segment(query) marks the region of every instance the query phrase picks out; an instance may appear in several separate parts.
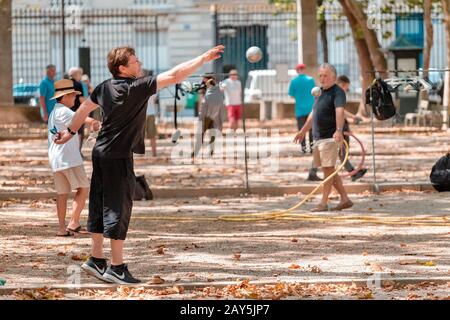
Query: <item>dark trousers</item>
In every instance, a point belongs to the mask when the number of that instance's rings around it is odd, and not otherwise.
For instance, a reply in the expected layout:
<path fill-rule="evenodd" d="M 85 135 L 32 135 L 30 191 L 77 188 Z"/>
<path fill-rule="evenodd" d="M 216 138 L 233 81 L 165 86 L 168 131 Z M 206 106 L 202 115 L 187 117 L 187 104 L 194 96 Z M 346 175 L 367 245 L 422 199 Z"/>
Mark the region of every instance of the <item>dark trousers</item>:
<path fill-rule="evenodd" d="M 297 126 L 299 131 L 301 130 L 306 123 L 307 120 L 309 115 L 304 116 L 298 117 L 297 118 Z M 309 132 L 309 144 L 312 149 L 313 143 L 313 137 L 312 128 Z M 302 149 L 305 149 L 306 147 L 306 136 L 301 142 Z"/>
<path fill-rule="evenodd" d="M 93 157 L 93 169 L 89 199 L 89 204 L 88 231 L 92 233 L 102 233 L 105 238 L 109 238 L 115 240 L 125 240 L 127 233 L 131 216 L 133 201 L 133 197 L 135 190 L 136 180 L 133 168 L 133 158 L 121 159 L 111 159 L 97 158 Z"/>

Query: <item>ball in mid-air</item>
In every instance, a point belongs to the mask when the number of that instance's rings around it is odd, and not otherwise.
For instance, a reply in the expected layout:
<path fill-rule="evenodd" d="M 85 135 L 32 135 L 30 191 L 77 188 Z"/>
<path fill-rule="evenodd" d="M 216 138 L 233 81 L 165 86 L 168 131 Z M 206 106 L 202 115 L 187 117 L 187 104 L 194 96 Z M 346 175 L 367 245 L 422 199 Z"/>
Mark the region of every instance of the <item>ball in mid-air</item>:
<path fill-rule="evenodd" d="M 315 97 L 319 97 L 322 93 L 322 88 L 318 87 L 314 87 L 311 92 L 311 95 Z"/>
<path fill-rule="evenodd" d="M 253 46 L 246 51 L 246 56 L 247 60 L 251 63 L 255 63 L 259 62 L 263 58 L 263 54 L 261 49 L 259 47 Z"/>

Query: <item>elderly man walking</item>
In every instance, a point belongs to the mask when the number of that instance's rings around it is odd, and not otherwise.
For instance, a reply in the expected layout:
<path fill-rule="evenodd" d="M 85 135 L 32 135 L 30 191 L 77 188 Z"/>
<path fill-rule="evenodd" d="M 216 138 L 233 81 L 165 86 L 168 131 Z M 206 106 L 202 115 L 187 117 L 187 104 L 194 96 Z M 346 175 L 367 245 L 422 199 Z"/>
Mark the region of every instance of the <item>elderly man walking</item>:
<path fill-rule="evenodd" d="M 344 107 L 346 103 L 346 96 L 345 91 L 336 84 L 337 74 L 335 67 L 330 64 L 326 63 L 319 68 L 319 79 L 322 89 L 322 94 L 315 101 L 312 112 L 307 119 L 306 123 L 294 139 L 294 143 L 300 143 L 304 138 L 307 132 L 312 126 L 314 143 L 313 153 L 314 163 L 315 167 L 321 167 L 324 173 L 325 179 L 334 173 L 337 160 L 339 156 L 339 148 L 344 140 L 343 131 L 345 118 Z M 329 180 L 323 187 L 323 194 L 321 203 L 311 211 L 315 212 L 328 211 L 328 201 L 333 185 L 340 194 L 341 200 L 338 206 L 332 209 L 333 211 L 346 209 L 352 207 L 353 203 L 348 197 L 340 177 L 337 174 L 334 178 Z"/>

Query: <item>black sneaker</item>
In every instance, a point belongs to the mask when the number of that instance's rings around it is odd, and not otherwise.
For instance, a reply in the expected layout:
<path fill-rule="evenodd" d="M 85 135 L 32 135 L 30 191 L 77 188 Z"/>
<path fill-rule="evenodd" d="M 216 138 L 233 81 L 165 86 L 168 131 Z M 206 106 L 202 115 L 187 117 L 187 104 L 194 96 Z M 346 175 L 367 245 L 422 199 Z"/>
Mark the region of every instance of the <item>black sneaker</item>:
<path fill-rule="evenodd" d="M 103 276 L 107 269 L 107 263 L 106 259 L 95 259 L 95 262 L 92 256 L 86 262 L 82 264 L 81 268 L 91 275 L 103 281 L 107 281 L 103 278 Z"/>
<path fill-rule="evenodd" d="M 309 175 L 308 176 L 307 181 L 322 181 L 324 180 L 319 177 L 318 178 L 317 171 L 313 169 L 309 171 Z"/>
<path fill-rule="evenodd" d="M 351 178 L 353 182 L 361 178 L 367 173 L 367 169 L 362 169 L 360 170 L 356 173 L 356 174 L 351 177 Z"/>
<path fill-rule="evenodd" d="M 115 267 L 112 266 L 108 267 L 106 271 L 103 276 L 104 280 L 113 283 L 115 283 L 123 285 L 132 284 L 136 284 L 141 283 L 141 281 L 133 277 L 129 271 L 127 266 L 128 265 L 124 264 L 123 265 Z"/>

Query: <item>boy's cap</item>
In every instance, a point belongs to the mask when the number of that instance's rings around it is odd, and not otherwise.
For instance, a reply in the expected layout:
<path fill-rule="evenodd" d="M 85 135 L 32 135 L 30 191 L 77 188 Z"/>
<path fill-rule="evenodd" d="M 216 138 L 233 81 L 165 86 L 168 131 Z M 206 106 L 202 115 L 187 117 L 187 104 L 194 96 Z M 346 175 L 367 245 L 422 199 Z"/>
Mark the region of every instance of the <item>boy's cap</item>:
<path fill-rule="evenodd" d="M 82 93 L 74 89 L 73 80 L 64 79 L 60 80 L 59 80 L 54 83 L 55 90 L 55 94 L 54 95 L 50 100 L 56 99 L 68 94 L 75 93 L 80 96 Z"/>

